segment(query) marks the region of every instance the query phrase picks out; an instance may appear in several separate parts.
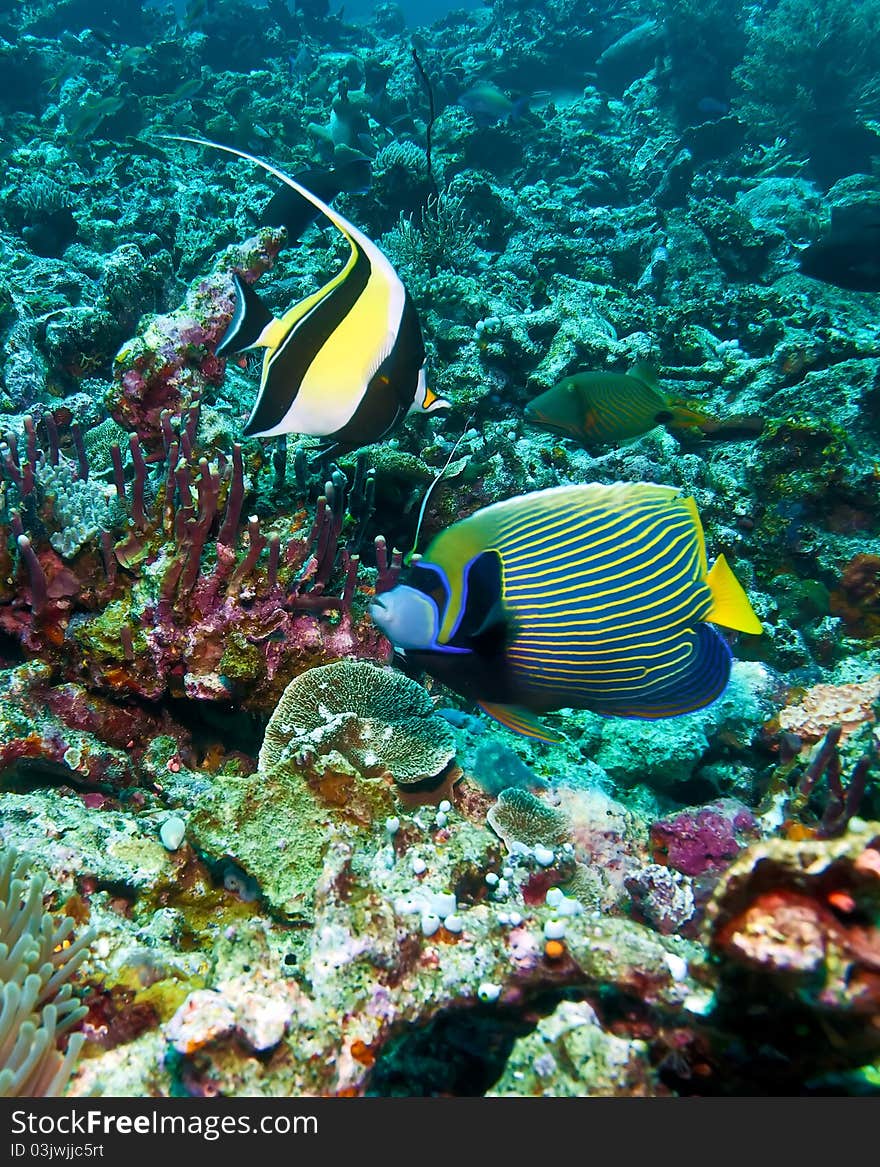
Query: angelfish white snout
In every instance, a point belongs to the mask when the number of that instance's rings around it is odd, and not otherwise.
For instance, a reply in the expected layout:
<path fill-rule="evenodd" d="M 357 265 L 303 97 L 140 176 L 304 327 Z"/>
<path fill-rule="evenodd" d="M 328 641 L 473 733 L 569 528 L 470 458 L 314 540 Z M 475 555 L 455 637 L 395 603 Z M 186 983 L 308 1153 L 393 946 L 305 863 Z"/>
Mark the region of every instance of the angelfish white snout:
<path fill-rule="evenodd" d="M 371 601 L 369 613 L 374 623 L 397 649 L 424 649 L 434 644 L 439 630 L 440 617 L 436 604 L 429 596 L 407 585 L 399 585 Z"/>

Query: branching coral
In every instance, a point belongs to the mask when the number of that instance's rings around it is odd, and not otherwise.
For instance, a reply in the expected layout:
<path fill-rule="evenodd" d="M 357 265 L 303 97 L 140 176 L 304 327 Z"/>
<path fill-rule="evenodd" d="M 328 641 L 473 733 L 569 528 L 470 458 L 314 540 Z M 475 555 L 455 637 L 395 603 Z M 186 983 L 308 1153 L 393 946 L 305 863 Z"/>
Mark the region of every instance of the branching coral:
<path fill-rule="evenodd" d="M 57 1038 L 66 1033 L 87 1013 L 74 996 L 70 980 L 86 955 L 92 934 L 86 930 L 73 941 L 74 922 L 69 916 L 58 920 L 43 908 L 44 875 L 29 875 L 29 863 L 10 848 L 0 852 L 0 1033 L 0 1097 L 55 1096 L 63 1092 L 84 1041 L 82 1034 L 71 1035 L 64 1056 L 57 1050 Z"/>
<path fill-rule="evenodd" d="M 414 275 L 434 275 L 441 269 L 453 270 L 464 265 L 471 257 L 476 230 L 466 211 L 463 197 L 453 194 L 448 188 L 435 197 L 431 196 L 419 216 L 401 214 L 398 224 L 382 241 L 389 255 L 404 271 Z"/>
<path fill-rule="evenodd" d="M 875 0 L 781 0 L 776 4 L 757 9 L 748 21 L 746 55 L 734 75 L 743 93 L 733 106 L 753 134 L 770 143 L 782 133 L 798 148 L 812 152 L 843 132 L 855 117 L 865 127 L 880 114 L 880 91 L 876 83 L 876 62 L 880 48 L 880 16 Z"/>
<path fill-rule="evenodd" d="M 823 776 L 827 785 L 828 797 L 819 823 L 815 830 L 816 838 L 834 838 L 844 834 L 848 824 L 858 811 L 865 793 L 870 771 L 877 766 L 877 745 L 872 738 L 866 751 L 855 764 L 845 786 L 842 775 L 842 762 L 838 748 L 843 727 L 839 724 L 831 727 L 800 778 L 794 804 L 802 808 Z"/>

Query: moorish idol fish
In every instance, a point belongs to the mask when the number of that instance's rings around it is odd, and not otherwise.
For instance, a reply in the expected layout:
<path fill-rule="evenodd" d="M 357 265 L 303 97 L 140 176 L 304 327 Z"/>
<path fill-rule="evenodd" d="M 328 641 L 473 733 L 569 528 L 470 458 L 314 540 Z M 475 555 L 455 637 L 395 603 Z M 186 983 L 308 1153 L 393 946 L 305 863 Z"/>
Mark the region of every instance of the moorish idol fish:
<path fill-rule="evenodd" d="M 603 372 L 582 372 L 569 375 L 527 404 L 525 411 L 526 420 L 533 424 L 578 440 L 588 447 L 628 442 L 643 435 L 659 425 L 688 426 L 700 425 L 710 420 L 706 415 L 671 401 L 659 387 L 654 370 L 640 361 L 629 373 Z"/>
<path fill-rule="evenodd" d="M 664 485 L 619 483 L 560 486 L 495 503 L 456 523 L 436 537 L 402 583 L 375 598 L 370 609 L 372 620 L 405 658 L 479 704 L 494 718 L 517 732 L 546 741 L 560 740 L 544 730 L 533 714 L 564 708 L 586 708 L 607 716 L 652 719 L 675 716 L 705 707 L 721 694 L 730 676 L 732 654 L 724 638 L 707 622 L 757 635 L 763 630 L 743 590 L 722 555 L 708 570 L 703 530 L 694 500 Z"/>
<path fill-rule="evenodd" d="M 260 386 L 255 405 L 243 432 L 245 436 L 273 436 L 296 433 L 328 438 L 351 449 L 374 442 L 389 433 L 408 412 L 429 413 L 451 404 L 433 394 L 424 381 L 425 350 L 418 317 L 410 296 L 385 254 L 357 228 L 308 189 L 272 165 L 248 153 L 206 140 L 174 135 L 173 139 L 224 151 L 262 167 L 316 207 L 345 236 L 351 251 L 346 265 L 320 289 L 289 308 L 281 318 L 275 318 L 250 285 L 235 274 L 236 305 L 231 322 L 216 351 L 220 356 L 256 348 L 265 349 Z"/>

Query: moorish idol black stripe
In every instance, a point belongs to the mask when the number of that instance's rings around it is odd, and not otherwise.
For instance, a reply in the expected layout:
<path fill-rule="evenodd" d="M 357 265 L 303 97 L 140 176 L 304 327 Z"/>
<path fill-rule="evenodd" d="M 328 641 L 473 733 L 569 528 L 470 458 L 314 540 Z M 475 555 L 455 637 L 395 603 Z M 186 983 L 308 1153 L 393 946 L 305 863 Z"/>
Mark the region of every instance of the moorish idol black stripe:
<path fill-rule="evenodd" d="M 405 581 L 372 601 L 371 618 L 405 658 L 471 699 L 512 730 L 543 740 L 559 740 L 542 727 L 533 714 L 564 708 L 586 708 L 608 716 L 654 719 L 687 713 L 706 706 L 719 696 L 729 680 L 732 656 L 727 643 L 709 623 L 754 634 L 763 631 L 745 593 L 722 555 L 708 570 L 703 530 L 693 497 L 682 497 L 675 489 L 647 483 L 563 486 L 513 498 L 484 508 L 437 535 Z"/>
<path fill-rule="evenodd" d="M 449 406 L 449 402 L 436 396 L 425 384 L 425 350 L 419 321 L 412 299 L 384 253 L 355 226 L 301 184 L 271 164 L 243 151 L 203 139 L 170 135 L 175 140 L 220 150 L 258 165 L 308 201 L 336 227 L 350 244 L 350 256 L 344 267 L 320 289 L 289 308 L 280 319 L 273 316 L 250 286 L 235 275 L 236 307 L 217 352 L 220 356 L 256 348 L 265 349 L 259 393 L 243 435 L 267 437 L 295 433 L 327 438 L 341 446 L 353 448 L 374 442 L 389 434 L 408 412 L 429 413 Z"/>

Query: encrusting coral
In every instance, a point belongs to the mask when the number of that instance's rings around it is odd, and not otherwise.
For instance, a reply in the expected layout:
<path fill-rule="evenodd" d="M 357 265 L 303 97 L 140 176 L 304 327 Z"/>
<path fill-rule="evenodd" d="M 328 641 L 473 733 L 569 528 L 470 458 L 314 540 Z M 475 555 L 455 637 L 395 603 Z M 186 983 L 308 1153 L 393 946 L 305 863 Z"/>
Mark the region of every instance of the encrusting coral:
<path fill-rule="evenodd" d="M 844 739 L 865 723 L 872 723 L 876 720 L 874 707 L 880 699 L 880 676 L 873 676 L 864 681 L 836 685 L 821 683 L 812 687 L 781 710 L 778 716 L 779 727 L 786 732 L 795 734 L 808 744 L 820 740 L 834 724 L 841 724 Z"/>

